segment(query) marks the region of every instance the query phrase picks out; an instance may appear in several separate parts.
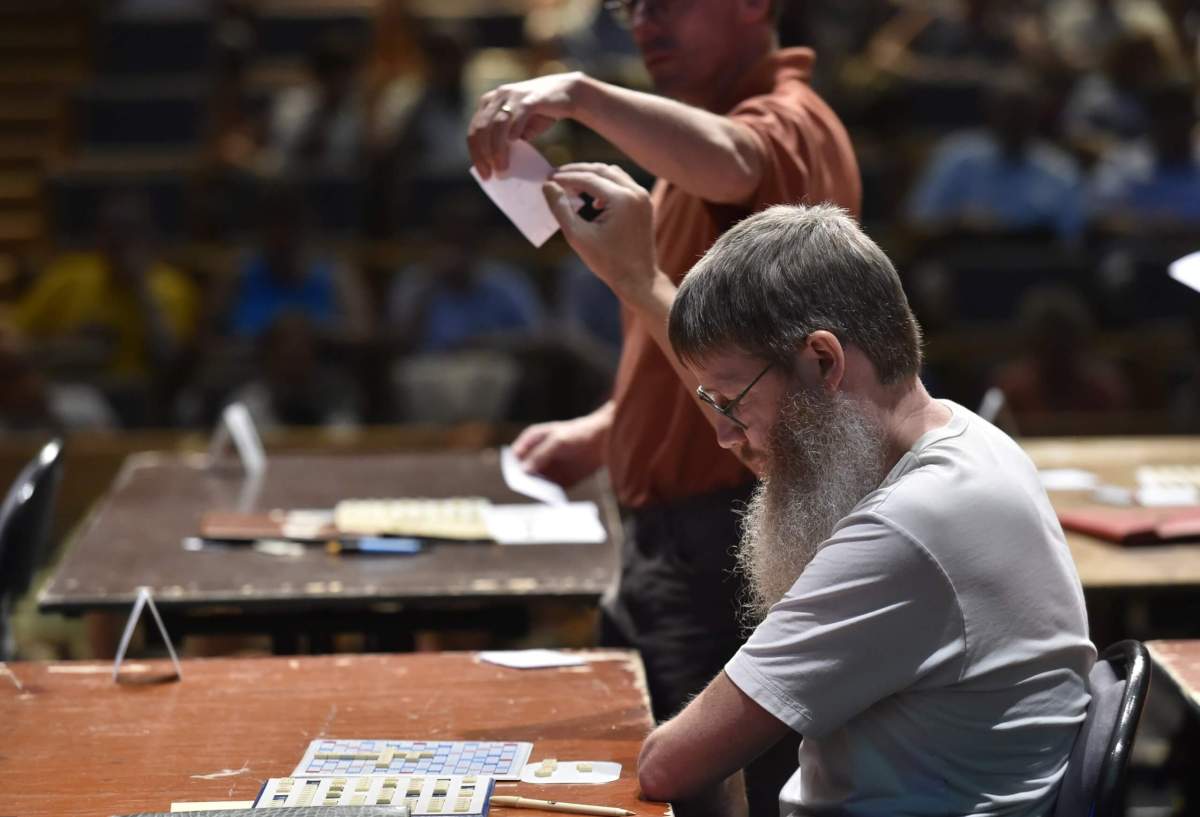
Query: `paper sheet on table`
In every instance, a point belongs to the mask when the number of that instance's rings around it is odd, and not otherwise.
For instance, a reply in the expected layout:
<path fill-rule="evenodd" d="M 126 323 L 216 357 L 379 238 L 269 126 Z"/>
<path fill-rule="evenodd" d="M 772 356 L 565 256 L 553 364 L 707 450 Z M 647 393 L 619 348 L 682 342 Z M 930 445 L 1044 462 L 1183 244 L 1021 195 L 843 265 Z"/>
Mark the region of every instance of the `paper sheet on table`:
<path fill-rule="evenodd" d="M 509 168 L 502 173 L 496 172 L 488 179 L 482 179 L 473 166 L 469 172 L 492 200 L 535 247 L 540 247 L 560 228 L 542 194 L 542 183 L 553 173 L 553 166 L 533 147 L 525 141 L 519 140 L 510 143 Z"/>
<path fill-rule="evenodd" d="M 510 446 L 503 446 L 500 451 L 502 474 L 506 484 L 513 491 L 548 504 L 561 506 L 569 503 L 566 494 L 560 486 L 551 481 L 525 471 Z"/>
<path fill-rule="evenodd" d="M 480 660 L 506 667 L 517 669 L 534 669 L 584 665 L 587 661 L 579 656 L 556 650 L 544 649 L 528 649 L 508 651 L 482 651 L 477 654 Z"/>
<path fill-rule="evenodd" d="M 574 544 L 601 543 L 607 537 L 600 521 L 598 508 L 594 502 L 575 502 L 562 505 L 518 504 L 490 506 L 483 511 L 484 523 L 491 538 L 500 544 L 508 545 L 563 543 Z"/>
<path fill-rule="evenodd" d="M 1194 252 L 1171 263 L 1168 268 L 1170 277 L 1196 291 L 1200 291 L 1200 252 Z"/>
<path fill-rule="evenodd" d="M 1055 468 L 1039 470 L 1039 477 L 1044 488 L 1048 491 L 1060 491 L 1093 490 L 1099 483 L 1098 475 L 1085 470 L 1074 468 Z"/>

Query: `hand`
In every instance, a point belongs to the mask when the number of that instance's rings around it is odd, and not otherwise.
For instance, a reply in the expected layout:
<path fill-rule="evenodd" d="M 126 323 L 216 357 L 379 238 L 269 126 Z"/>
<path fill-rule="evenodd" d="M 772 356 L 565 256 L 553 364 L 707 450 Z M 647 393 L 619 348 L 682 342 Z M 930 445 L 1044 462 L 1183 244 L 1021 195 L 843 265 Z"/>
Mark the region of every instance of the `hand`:
<path fill-rule="evenodd" d="M 593 414 L 571 420 L 536 424 L 525 429 L 512 444 L 513 451 L 523 468 L 530 473 L 537 474 L 568 488 L 594 473 L 603 463 L 607 423 Z"/>
<path fill-rule="evenodd" d="M 574 94 L 584 75 L 578 72 L 549 75 L 521 82 L 503 85 L 482 95 L 469 125 L 467 141 L 472 161 L 482 178 L 489 178 L 493 171 L 505 171 L 508 167 L 510 142 L 519 139 L 529 140 L 543 133 L 556 121 L 573 115 L 575 104 Z"/>
<path fill-rule="evenodd" d="M 596 163 L 574 163 L 561 166 L 543 186 L 543 193 L 568 242 L 593 273 L 603 280 L 623 302 L 634 304 L 652 287 L 656 274 L 652 206 L 648 192 L 619 167 Z M 585 192 L 593 198 L 592 206 L 601 211 L 591 222 L 577 214 L 570 198 Z"/>

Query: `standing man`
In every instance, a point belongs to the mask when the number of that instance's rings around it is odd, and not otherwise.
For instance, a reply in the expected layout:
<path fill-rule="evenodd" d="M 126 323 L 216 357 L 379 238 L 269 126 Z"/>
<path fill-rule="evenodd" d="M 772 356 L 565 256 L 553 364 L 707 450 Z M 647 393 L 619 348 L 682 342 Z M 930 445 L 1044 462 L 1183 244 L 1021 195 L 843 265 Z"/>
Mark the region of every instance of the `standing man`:
<path fill-rule="evenodd" d="M 618 170 L 596 165 L 565 166 L 547 186 L 547 198 L 577 253 L 597 273 L 596 244 L 574 241 L 577 217 L 566 204 L 566 193 L 591 192 L 603 208 L 605 188 L 636 200 L 640 207 L 619 208 L 620 225 L 607 225 L 636 258 L 647 245 L 653 248 L 657 271 L 653 278 L 609 272 L 605 279 L 622 301 L 624 344 L 612 399 L 587 417 L 529 427 L 513 446 L 526 468 L 568 486 L 607 465 L 618 499 L 631 518 L 618 589 L 605 603 L 604 641 L 638 647 L 645 661 L 655 716 L 661 720 L 673 715 L 717 673 L 742 642 L 738 613 L 741 586 L 732 569 L 738 534 L 737 505 L 750 497 L 752 475 L 737 456 L 717 446 L 706 410 L 694 397 L 696 382 L 676 361 L 666 340 L 666 319 L 676 284 L 722 232 L 740 219 L 775 203 L 832 203 L 858 213 L 862 186 L 850 141 L 839 119 L 808 85 L 815 56 L 809 48 L 779 50 L 775 27 L 782 0 L 624 0 L 620 3 L 660 97 L 609 85 L 581 73 L 551 75 L 499 87 L 481 97 L 467 136 L 473 161 L 483 178 L 507 168 L 511 140 L 535 138 L 558 119 L 571 118 L 598 133 L 659 179 L 649 199 Z M 779 787 L 796 764 L 790 747 L 781 747 L 779 771 L 749 778 L 752 814 L 775 812 Z M 653 203 L 653 230 L 646 226 Z"/>

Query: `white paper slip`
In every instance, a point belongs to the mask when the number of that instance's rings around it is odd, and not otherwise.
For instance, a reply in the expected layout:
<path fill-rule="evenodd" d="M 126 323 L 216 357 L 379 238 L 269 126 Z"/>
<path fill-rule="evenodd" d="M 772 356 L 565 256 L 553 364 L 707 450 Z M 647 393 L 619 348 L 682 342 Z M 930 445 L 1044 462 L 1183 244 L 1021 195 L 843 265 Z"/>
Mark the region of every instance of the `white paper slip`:
<path fill-rule="evenodd" d="M 1048 491 L 1059 491 L 1092 490 L 1100 483 L 1097 475 L 1085 470 L 1073 468 L 1056 468 L 1039 470 L 1039 477 L 1044 488 Z"/>
<path fill-rule="evenodd" d="M 584 665 L 586 661 L 582 657 L 557 650 L 543 649 L 528 649 L 508 651 L 482 651 L 478 653 L 479 659 L 486 662 L 515 669 L 534 669 Z"/>
<path fill-rule="evenodd" d="M 1200 492 L 1193 485 L 1156 485 L 1137 488 L 1136 497 L 1139 504 L 1145 507 L 1164 507 L 1187 506 L 1200 504 Z"/>
<path fill-rule="evenodd" d="M 568 761 L 547 759 L 540 762 L 527 764 L 522 770 L 521 781 L 538 784 L 601 784 L 615 781 L 620 778 L 621 764 L 608 761 Z"/>
<path fill-rule="evenodd" d="M 483 180 L 473 166 L 469 171 L 491 199 L 535 247 L 540 247 L 560 228 L 542 193 L 542 183 L 553 173 L 553 166 L 533 147 L 525 141 L 518 140 L 510 143 L 509 166 L 505 172 L 494 172 L 489 179 Z"/>
<path fill-rule="evenodd" d="M 1150 465 L 1137 467 L 1135 471 L 1135 477 L 1140 487 L 1189 485 L 1200 489 L 1200 465 L 1177 464 L 1175 465 Z"/>
<path fill-rule="evenodd" d="M 1200 291 L 1200 252 L 1194 252 L 1171 263 L 1168 268 L 1170 277 L 1196 291 Z"/>
<path fill-rule="evenodd" d="M 513 491 L 551 505 L 568 505 L 567 497 L 561 486 L 549 480 L 525 471 L 511 447 L 505 446 L 500 449 L 502 474 L 506 484 Z"/>
<path fill-rule="evenodd" d="M 1101 484 L 1096 487 L 1090 496 L 1092 500 L 1102 504 L 1120 507 L 1126 507 L 1134 505 L 1134 492 L 1127 488 L 1110 484 Z"/>
<path fill-rule="evenodd" d="M 483 511 L 484 523 L 491 538 L 503 545 L 547 544 L 556 543 L 577 544 L 600 543 L 607 537 L 600 521 L 598 507 L 592 502 L 576 502 L 565 505 L 543 505 L 531 504 L 493 505 Z"/>
<path fill-rule="evenodd" d="M 212 811 L 225 811 L 243 809 L 250 809 L 253 805 L 253 801 L 210 801 L 208 802 L 172 802 L 170 808 L 170 812 L 177 813 Z"/>

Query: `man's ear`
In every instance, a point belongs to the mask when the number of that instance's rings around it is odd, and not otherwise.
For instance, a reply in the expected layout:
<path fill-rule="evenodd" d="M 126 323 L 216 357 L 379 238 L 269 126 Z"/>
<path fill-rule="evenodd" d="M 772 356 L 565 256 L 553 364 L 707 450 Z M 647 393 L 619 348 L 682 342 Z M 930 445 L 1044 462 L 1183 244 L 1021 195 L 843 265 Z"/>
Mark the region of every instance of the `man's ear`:
<path fill-rule="evenodd" d="M 829 391 L 835 391 L 840 387 L 845 375 L 846 360 L 845 349 L 836 336 L 827 330 L 818 330 L 809 335 L 807 345 L 808 353 L 814 361 L 819 372 L 821 385 Z"/>

